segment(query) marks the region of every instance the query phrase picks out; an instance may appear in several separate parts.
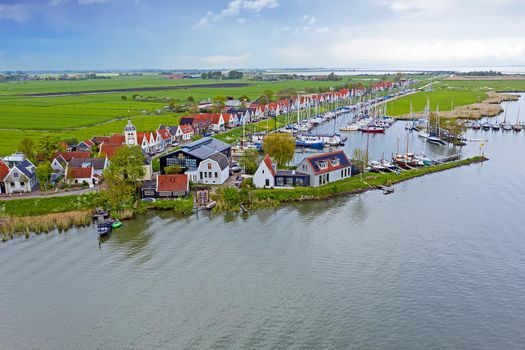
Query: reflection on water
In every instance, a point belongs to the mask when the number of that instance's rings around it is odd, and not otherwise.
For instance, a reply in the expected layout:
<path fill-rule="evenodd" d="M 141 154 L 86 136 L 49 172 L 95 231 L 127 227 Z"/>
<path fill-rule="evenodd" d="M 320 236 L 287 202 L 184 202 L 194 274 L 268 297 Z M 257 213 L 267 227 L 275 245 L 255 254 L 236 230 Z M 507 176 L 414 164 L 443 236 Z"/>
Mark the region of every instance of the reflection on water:
<path fill-rule="evenodd" d="M 202 212 L 189 218 L 177 219 L 168 212 L 150 212 L 124 224 L 99 249 L 96 232 L 91 228 L 10 241 L 0 245 L 0 349 L 148 349 L 152 348 L 199 349 L 522 349 L 525 342 L 525 237 L 520 209 L 525 201 L 523 178 L 525 171 L 525 134 L 470 132 L 472 138 L 489 137 L 485 152 L 492 159 L 488 162 L 430 175 L 396 185 L 395 193 L 386 197 L 378 191 L 320 201 L 298 203 L 242 214 L 235 213 L 217 214 Z M 395 149 L 398 130 L 404 136 L 403 123 L 398 123 L 383 137 L 375 137 L 371 145 L 376 158 Z M 477 154 L 479 145 L 473 142 L 460 150 L 465 155 Z M 346 147 L 362 146 L 364 139 L 356 133 Z M 457 151 L 452 147 L 443 147 L 431 152 L 444 155 Z M 417 148 L 430 147 L 411 135 L 410 142 Z"/>

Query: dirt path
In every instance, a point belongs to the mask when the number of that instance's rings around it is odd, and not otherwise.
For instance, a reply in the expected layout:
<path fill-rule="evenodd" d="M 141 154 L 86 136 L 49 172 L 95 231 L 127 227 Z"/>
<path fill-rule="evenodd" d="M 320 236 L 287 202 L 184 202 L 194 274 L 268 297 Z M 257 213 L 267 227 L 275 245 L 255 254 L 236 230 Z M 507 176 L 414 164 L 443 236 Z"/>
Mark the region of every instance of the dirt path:
<path fill-rule="evenodd" d="M 86 194 L 88 193 L 97 192 L 100 188 L 98 185 L 97 187 L 84 189 L 67 191 L 55 192 L 43 192 L 39 190 L 34 191 L 30 193 L 14 194 L 10 196 L 5 194 L 0 194 L 0 201 L 8 200 L 31 199 L 40 198 L 61 197 L 65 196 Z"/>

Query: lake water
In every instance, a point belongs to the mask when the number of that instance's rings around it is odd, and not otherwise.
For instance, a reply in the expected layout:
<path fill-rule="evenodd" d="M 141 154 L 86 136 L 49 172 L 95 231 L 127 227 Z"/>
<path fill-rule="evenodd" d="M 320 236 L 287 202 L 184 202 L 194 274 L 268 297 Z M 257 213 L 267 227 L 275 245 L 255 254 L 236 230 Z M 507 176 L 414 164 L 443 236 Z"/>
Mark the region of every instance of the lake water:
<path fill-rule="evenodd" d="M 178 220 L 167 213 L 149 213 L 128 223 L 99 247 L 95 231 L 90 228 L 14 240 L 0 244 L 0 349 L 523 349 L 525 345 L 525 236 L 523 209 L 525 201 L 525 133 L 470 132 L 469 138 L 489 138 L 485 148 L 489 162 L 430 175 L 396 185 L 395 193 L 386 197 L 379 191 L 329 200 L 297 204 L 247 214 L 203 215 Z M 399 122 L 384 135 L 376 135 L 370 143 L 371 153 L 377 157 L 394 151 L 398 132 L 404 138 L 403 123 Z M 353 134 L 344 148 L 364 147 L 362 134 Z M 474 142 L 462 150 L 464 155 L 478 154 L 479 144 Z M 415 135 L 410 144 L 417 152 L 425 146 Z M 427 153 L 440 154 L 459 151 L 449 147 Z M 515 115 L 518 103 L 508 103 L 509 115 Z"/>

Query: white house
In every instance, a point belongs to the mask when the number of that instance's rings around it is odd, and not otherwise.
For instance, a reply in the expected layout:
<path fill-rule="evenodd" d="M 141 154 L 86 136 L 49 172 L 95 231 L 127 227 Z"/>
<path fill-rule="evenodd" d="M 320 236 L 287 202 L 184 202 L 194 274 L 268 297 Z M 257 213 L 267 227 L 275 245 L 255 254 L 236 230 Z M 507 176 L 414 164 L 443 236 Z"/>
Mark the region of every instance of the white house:
<path fill-rule="evenodd" d="M 67 166 L 67 162 L 61 154 L 60 154 L 52 160 L 51 165 L 52 168 L 55 173 L 59 173 L 62 174 L 64 173 Z"/>
<path fill-rule="evenodd" d="M 190 179 L 193 183 L 208 184 L 222 184 L 229 178 L 229 174 L 230 170 L 228 158 L 224 154 L 217 152 L 210 156 L 206 159 L 200 162 L 198 168 L 186 172 Z"/>
<path fill-rule="evenodd" d="M 94 187 L 94 185 L 98 183 L 98 178 L 95 176 L 93 166 L 87 167 L 72 167 L 68 166 L 66 172 L 66 179 L 65 177 L 66 182 L 72 185 L 85 184 L 89 185 L 89 187 Z"/>
<path fill-rule="evenodd" d="M 225 129 L 225 123 L 224 118 L 222 114 L 214 114 L 212 117 L 212 130 L 215 131 L 220 131 Z"/>
<path fill-rule="evenodd" d="M 268 155 L 266 155 L 263 160 L 260 164 L 258 168 L 253 177 L 253 183 L 256 188 L 271 188 L 275 187 L 275 181 L 276 169 Z"/>
<path fill-rule="evenodd" d="M 321 186 L 329 183 L 347 178 L 352 176 L 352 165 L 343 150 L 339 150 L 333 152 L 317 155 L 305 158 L 298 166 L 297 170 L 310 176 L 309 182 L 310 186 L 315 187 Z"/>
<path fill-rule="evenodd" d="M 190 124 L 185 124 L 183 125 L 178 125 L 175 134 L 175 138 L 179 141 L 187 141 L 191 140 L 194 135 L 194 131 Z"/>
<path fill-rule="evenodd" d="M 4 180 L 6 193 L 10 194 L 15 193 L 21 193 L 30 192 L 37 187 L 38 181 L 35 172 L 36 168 L 29 160 L 25 159 L 12 168 L 11 168 Z"/>

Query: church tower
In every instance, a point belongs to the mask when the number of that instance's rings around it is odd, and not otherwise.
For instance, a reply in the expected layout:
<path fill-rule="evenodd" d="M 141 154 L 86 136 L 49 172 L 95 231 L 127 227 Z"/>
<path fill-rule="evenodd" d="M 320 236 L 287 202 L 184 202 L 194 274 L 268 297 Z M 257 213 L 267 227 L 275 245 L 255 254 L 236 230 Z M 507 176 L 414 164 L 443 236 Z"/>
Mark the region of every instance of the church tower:
<path fill-rule="evenodd" d="M 125 127 L 124 133 L 126 145 L 131 146 L 136 146 L 138 142 L 137 135 L 136 127 L 132 124 L 130 119 L 128 119 L 128 123 Z"/>

